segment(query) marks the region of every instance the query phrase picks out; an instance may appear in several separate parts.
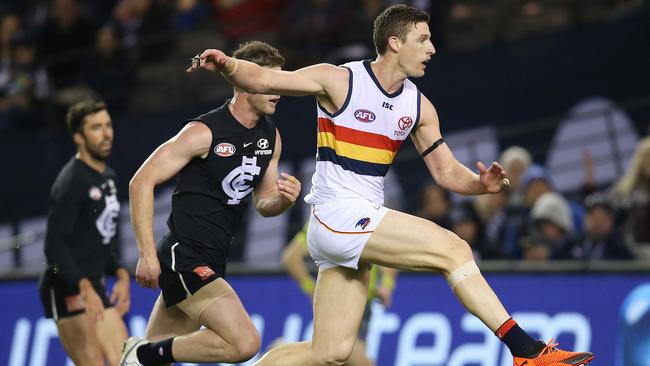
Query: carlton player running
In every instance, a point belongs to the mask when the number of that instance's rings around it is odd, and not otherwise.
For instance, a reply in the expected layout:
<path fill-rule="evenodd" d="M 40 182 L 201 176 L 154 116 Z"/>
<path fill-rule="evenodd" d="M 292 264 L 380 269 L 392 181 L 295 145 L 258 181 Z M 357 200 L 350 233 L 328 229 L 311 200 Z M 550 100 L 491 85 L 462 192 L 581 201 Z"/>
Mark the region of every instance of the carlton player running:
<path fill-rule="evenodd" d="M 277 216 L 293 205 L 300 191 L 300 181 L 284 173 L 278 180 L 278 162 L 281 152 L 280 136 L 274 125 L 267 117 L 274 113 L 279 96 L 255 95 L 235 89 L 233 98 L 219 108 L 192 120 L 173 138 L 160 146 L 145 162 L 133 178 L 130 187 L 132 222 L 140 252 L 136 275 L 137 281 L 144 287 L 161 287 L 162 293 L 154 306 L 144 340 L 132 336 L 125 344 L 121 365 L 155 365 L 174 362 L 226 363 L 240 363 L 252 358 L 260 348 L 260 337 L 237 295 L 224 279 L 231 241 L 252 194 L 256 210 L 264 216 Z M 177 186 L 172 198 L 172 212 L 168 221 L 170 232 L 159 241 L 157 255 L 154 247 L 152 222 L 154 187 L 170 178 L 178 173 Z M 232 56 L 271 69 L 280 69 L 285 60 L 274 47 L 262 42 L 251 42 L 241 46 Z"/>
<path fill-rule="evenodd" d="M 122 344 L 127 337 L 127 332 L 122 316 L 128 311 L 130 304 L 128 272 L 119 263 L 114 252 L 117 236 L 117 227 L 120 208 L 115 181 L 115 173 L 104 161 L 110 156 L 113 138 L 112 123 L 104 102 L 88 99 L 72 106 L 67 113 L 67 123 L 77 148 L 77 153 L 62 169 L 52 186 L 45 244 L 47 267 L 40 279 L 40 295 L 47 318 L 55 319 L 62 346 L 76 365 L 114 365 L 119 361 Z M 104 283 L 104 274 L 118 276 L 109 301 Z"/>
<path fill-rule="evenodd" d="M 383 180 L 401 143 L 409 134 L 433 178 L 446 189 L 463 195 L 497 193 L 508 186 L 505 170 L 495 162 L 488 168 L 477 162 L 478 175 L 457 160 L 442 138 L 436 109 L 408 78 L 424 76 L 427 61 L 435 54 L 428 25 L 429 17 L 427 13 L 405 5 L 393 5 L 375 18 L 373 35 L 377 56 L 374 61 L 359 61 L 340 66 L 318 64 L 291 72 L 264 69 L 245 61 L 229 57 L 219 50 L 206 50 L 201 55 L 199 65 L 191 67 L 190 71 L 200 68 L 223 73 L 232 85 L 252 92 L 288 95 L 315 95 L 318 103 L 318 154 L 312 189 L 306 200 L 312 207 L 308 235 L 309 251 L 319 268 L 314 300 L 314 331 L 312 342 L 279 346 L 255 364 L 261 366 L 296 366 L 341 365 L 347 360 L 353 348 L 366 300 L 368 263 L 395 268 L 442 273 L 456 296 L 469 312 L 476 316 L 505 343 L 514 357 L 514 366 L 581 365 L 590 362 L 594 356 L 587 352 L 569 352 L 558 349 L 554 343 L 538 342 L 516 324 L 485 280 L 475 262 L 469 245 L 454 234 L 427 220 L 386 208 L 383 204 Z M 549 302 L 558 300 L 549 295 Z"/>

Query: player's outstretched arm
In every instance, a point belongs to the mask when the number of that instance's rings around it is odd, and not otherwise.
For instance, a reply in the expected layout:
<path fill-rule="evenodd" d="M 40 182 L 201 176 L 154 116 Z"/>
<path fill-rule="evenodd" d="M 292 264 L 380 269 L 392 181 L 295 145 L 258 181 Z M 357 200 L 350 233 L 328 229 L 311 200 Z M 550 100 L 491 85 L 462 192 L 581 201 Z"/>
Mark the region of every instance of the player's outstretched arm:
<path fill-rule="evenodd" d="M 442 137 L 440 130 L 437 112 L 428 99 L 422 94 L 421 113 L 421 119 L 416 129 L 411 135 L 416 148 L 420 154 L 424 155 L 423 159 L 434 180 L 441 186 L 446 189 L 460 194 L 471 195 L 490 193 L 498 193 L 504 188 L 501 183 L 506 177 L 506 171 L 497 163 L 493 163 L 488 169 L 481 162 L 477 162 L 478 174 L 473 172 L 456 159 L 446 143 L 438 143 Z"/>
<path fill-rule="evenodd" d="M 381 281 L 377 287 L 377 293 L 376 297 L 379 298 L 383 305 L 387 308 L 392 305 L 393 294 L 395 287 L 398 271 L 399 270 L 387 267 L 379 266 L 379 271 L 381 274 Z"/>
<path fill-rule="evenodd" d="M 209 150 L 212 139 L 211 131 L 205 124 L 198 122 L 190 122 L 176 136 L 159 146 L 148 158 L 138 170 L 130 182 L 129 187 L 131 221 L 140 254 L 140 258 L 136 270 L 136 281 L 144 287 L 154 288 L 158 287 L 158 277 L 160 273 L 160 267 L 157 257 L 153 233 L 154 195 L 154 187 L 166 181 L 175 175 L 194 157 L 205 157 Z"/>
<path fill-rule="evenodd" d="M 289 275 L 297 282 L 304 293 L 312 299 L 315 287 L 315 283 L 305 263 L 305 257 L 308 256 L 308 250 L 306 240 L 306 232 L 307 226 L 305 226 L 291 241 L 285 248 L 282 253 L 282 262 Z"/>
<path fill-rule="evenodd" d="M 279 134 L 276 129 L 276 142 L 273 156 L 265 173 L 262 179 L 253 192 L 253 198 L 256 210 L 264 217 L 276 216 L 282 213 L 294 204 L 300 192 L 301 184 L 299 180 L 292 176 L 285 173 L 278 174 L 278 164 L 281 153 L 281 140 Z"/>
<path fill-rule="evenodd" d="M 307 95 L 328 96 L 335 88 L 347 88 L 348 71 L 344 68 L 329 64 L 317 64 L 294 71 L 288 71 L 276 70 L 262 67 L 254 63 L 229 57 L 219 50 L 213 49 L 208 49 L 198 56 L 186 72 L 191 72 L 202 69 L 220 73 L 233 85 L 249 93 L 286 95 L 291 96 L 303 96 Z"/>

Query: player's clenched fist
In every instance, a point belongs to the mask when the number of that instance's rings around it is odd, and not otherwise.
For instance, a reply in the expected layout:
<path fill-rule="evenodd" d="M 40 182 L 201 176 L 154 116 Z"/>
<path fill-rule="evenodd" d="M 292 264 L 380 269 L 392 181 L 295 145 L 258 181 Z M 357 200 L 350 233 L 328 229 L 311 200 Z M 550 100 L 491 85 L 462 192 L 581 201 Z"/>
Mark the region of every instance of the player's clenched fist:
<path fill-rule="evenodd" d="M 158 281 L 161 271 L 159 262 L 157 258 L 153 257 L 141 256 L 137 263 L 135 276 L 136 278 L 136 282 L 145 288 L 152 288 L 154 289 L 158 287 Z"/>
<path fill-rule="evenodd" d="M 277 180 L 277 185 L 279 193 L 293 204 L 296 201 L 299 195 L 301 187 L 301 182 L 295 177 L 285 173 L 281 173 L 281 178 Z"/>

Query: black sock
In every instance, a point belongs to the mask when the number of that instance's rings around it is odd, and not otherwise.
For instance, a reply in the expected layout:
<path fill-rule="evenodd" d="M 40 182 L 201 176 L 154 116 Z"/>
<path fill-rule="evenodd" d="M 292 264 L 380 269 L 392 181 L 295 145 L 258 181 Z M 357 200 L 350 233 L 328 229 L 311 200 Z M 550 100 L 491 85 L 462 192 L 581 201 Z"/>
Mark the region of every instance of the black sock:
<path fill-rule="evenodd" d="M 159 342 L 151 343 L 138 347 L 137 352 L 138 359 L 144 366 L 152 365 L 156 365 L 175 362 L 175 360 L 172 354 L 172 349 L 173 337 Z"/>
<path fill-rule="evenodd" d="M 540 353 L 544 349 L 545 345 L 541 342 L 535 340 L 521 328 L 518 325 L 511 317 L 510 319 L 503 324 L 497 329 L 496 334 L 509 349 L 512 355 L 518 357 L 532 358 Z"/>

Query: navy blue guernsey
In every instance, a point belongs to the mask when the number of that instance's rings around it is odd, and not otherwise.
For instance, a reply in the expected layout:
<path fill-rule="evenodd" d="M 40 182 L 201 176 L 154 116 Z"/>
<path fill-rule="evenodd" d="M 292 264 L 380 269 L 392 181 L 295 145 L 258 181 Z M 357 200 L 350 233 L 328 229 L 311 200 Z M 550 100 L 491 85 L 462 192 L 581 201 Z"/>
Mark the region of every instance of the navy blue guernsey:
<path fill-rule="evenodd" d="M 205 158 L 195 157 L 178 173 L 177 185 L 172 197 L 172 211 L 168 220 L 168 227 L 177 240 L 183 244 L 201 248 L 215 249 L 221 252 L 219 261 L 225 263 L 228 257 L 230 244 L 250 200 L 252 192 L 264 175 L 274 153 L 276 133 L 276 127 L 270 119 L 262 119 L 252 128 L 246 128 L 233 117 L 226 103 L 220 107 L 189 121 L 200 121 L 210 128 L 213 135 L 209 153 Z"/>
<path fill-rule="evenodd" d="M 44 249 L 47 260 L 46 278 L 57 281 L 73 293 L 77 291 L 78 281 L 83 277 L 97 279 L 106 274 L 113 275 L 121 265 L 115 253 L 118 238 L 117 234 L 120 208 L 113 170 L 108 165 L 103 173 L 98 172 L 82 161 L 73 157 L 61 170 L 54 183 L 51 190 L 47 230 Z"/>

